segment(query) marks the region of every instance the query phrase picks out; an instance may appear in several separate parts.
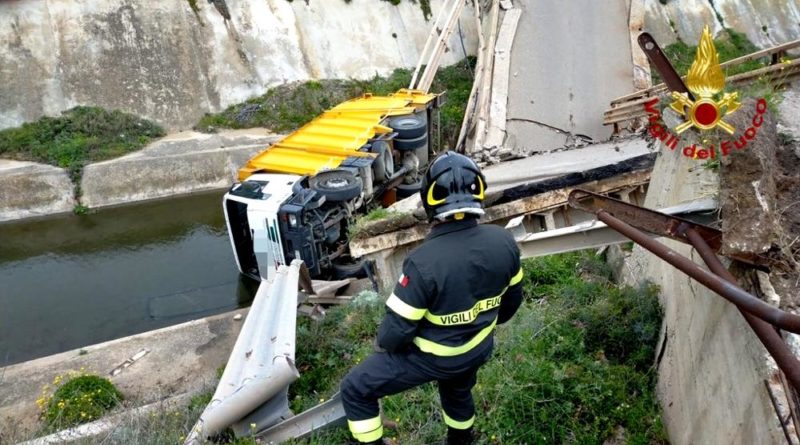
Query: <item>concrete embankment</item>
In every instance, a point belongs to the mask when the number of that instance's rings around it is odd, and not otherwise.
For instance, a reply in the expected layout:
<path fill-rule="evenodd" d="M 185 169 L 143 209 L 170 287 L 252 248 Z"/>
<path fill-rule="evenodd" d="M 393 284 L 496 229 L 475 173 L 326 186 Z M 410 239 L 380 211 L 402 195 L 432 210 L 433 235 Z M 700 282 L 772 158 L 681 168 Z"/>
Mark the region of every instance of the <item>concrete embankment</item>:
<path fill-rule="evenodd" d="M 150 145 L 143 150 L 120 158 L 90 165 L 85 168 L 81 185 L 82 192 L 81 203 L 92 208 L 157 198 L 196 191 L 227 187 L 235 180 L 237 169 L 256 153 L 264 149 L 279 137 L 258 129 L 232 131 L 216 134 L 205 134 L 193 132 L 184 132 L 169 136 Z"/>
<path fill-rule="evenodd" d="M 225 188 L 235 181 L 237 169 L 249 158 L 279 138 L 261 129 L 227 131 L 216 134 L 185 132 L 170 135 L 151 144 L 142 150 L 116 159 L 88 165 L 84 170 L 81 185 L 82 195 L 79 203 L 92 209 L 96 208 L 170 196 L 198 191 Z M 72 211 L 77 203 L 74 198 L 74 186 L 65 170 L 45 164 L 0 160 L 0 222 Z"/>
<path fill-rule="evenodd" d="M 621 275 L 624 282 L 634 284 L 649 281 L 659 286 L 665 314 L 661 341 L 656 364 L 659 376 L 657 388 L 663 411 L 663 419 L 672 444 L 731 444 L 786 443 L 780 417 L 787 417 L 788 405 L 775 363 L 735 306 L 637 245 L 622 263 Z M 780 177 L 791 154 L 786 152 L 781 159 L 774 156 L 776 133 L 775 117 L 770 113 L 764 119 L 762 133 L 744 149 L 724 159 L 721 169 L 707 168 L 699 161 L 665 149 L 657 158 L 644 207 L 650 208 L 666 207 L 713 195 L 720 201 L 724 245 L 737 242 L 728 226 L 744 223 L 726 214 L 726 208 L 737 207 L 741 201 L 731 199 L 731 188 L 758 196 L 770 176 Z M 796 90 L 786 92 L 777 126 L 783 137 L 800 141 L 796 118 L 798 94 Z M 690 245 L 666 239 L 659 240 L 679 254 L 701 264 L 701 259 Z M 760 223 L 771 219 L 770 208 L 747 220 L 747 231 L 765 232 Z M 740 285 L 747 286 L 754 280 L 761 289 L 773 287 L 759 275 L 756 281 L 741 267 L 732 271 L 740 276 Z M 735 127 L 744 131 L 751 116 L 740 113 L 728 118 Z M 778 296 L 773 289 L 770 304 L 777 305 L 783 300 L 794 298 L 794 293 Z M 790 347 L 796 355 L 797 335 L 784 333 Z M 743 171 L 760 176 L 756 181 L 738 175 Z M 765 200 L 775 199 L 775 188 L 765 193 Z M 778 407 L 774 407 L 770 393 L 776 396 Z M 794 142 L 794 155 L 800 158 L 800 152 Z M 766 228 L 767 235 L 781 229 Z M 736 163 L 743 163 L 747 168 L 738 168 Z M 785 427 L 794 430 L 790 420 Z M 620 250 L 616 248 L 611 251 L 620 254 Z"/>
<path fill-rule="evenodd" d="M 33 431 L 39 412 L 35 402 L 41 395 L 42 388 L 47 384 L 52 385 L 56 376 L 65 376 L 71 371 L 92 373 L 109 378 L 133 405 L 141 406 L 181 394 L 193 394 L 209 388 L 216 380 L 216 370 L 226 363 L 243 321 L 233 319 L 238 314 L 247 314 L 247 308 L 235 311 L 66 352 L 31 361 L 0 368 L 0 425 L 0 431 Z M 142 351 L 148 352 L 112 377 L 110 372 Z"/>
<path fill-rule="evenodd" d="M 0 159 L 0 221 L 26 218 L 71 211 L 75 204 L 73 196 L 73 186 L 67 172 L 63 169 L 43 164 Z"/>

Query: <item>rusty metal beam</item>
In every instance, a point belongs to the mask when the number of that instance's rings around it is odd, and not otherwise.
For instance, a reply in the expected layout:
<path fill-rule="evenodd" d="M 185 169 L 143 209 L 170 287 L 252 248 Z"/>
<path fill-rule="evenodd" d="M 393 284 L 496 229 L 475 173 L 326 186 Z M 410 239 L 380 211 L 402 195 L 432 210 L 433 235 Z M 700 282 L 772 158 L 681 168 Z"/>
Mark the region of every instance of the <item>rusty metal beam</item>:
<path fill-rule="evenodd" d="M 735 304 L 740 308 L 774 325 L 791 332 L 800 333 L 800 316 L 780 310 L 757 298 L 717 276 L 699 267 L 692 261 L 659 242 L 650 238 L 647 234 L 616 218 L 604 210 L 599 210 L 596 214 L 598 218 L 609 226 L 623 234 L 635 242 L 685 273 L 713 291 Z"/>
<path fill-rule="evenodd" d="M 777 365 L 784 373 L 789 381 L 795 389 L 800 389 L 800 363 L 774 328 L 764 321 L 746 312 L 739 308 L 742 315 L 765 347 L 775 360 Z M 690 228 L 685 231 L 688 240 L 695 249 L 712 272 L 736 286 L 736 279 L 722 264 L 700 234 Z"/>

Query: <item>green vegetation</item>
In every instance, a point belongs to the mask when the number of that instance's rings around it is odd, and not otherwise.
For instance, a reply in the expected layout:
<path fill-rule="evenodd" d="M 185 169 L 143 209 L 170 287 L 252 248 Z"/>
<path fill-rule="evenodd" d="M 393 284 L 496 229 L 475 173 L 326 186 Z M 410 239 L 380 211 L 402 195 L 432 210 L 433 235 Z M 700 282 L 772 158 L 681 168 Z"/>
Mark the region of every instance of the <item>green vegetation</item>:
<path fill-rule="evenodd" d="M 79 185 L 83 166 L 89 163 L 110 159 L 142 148 L 153 139 L 165 135 L 164 130 L 152 122 L 121 111 L 108 111 L 98 107 L 79 106 L 63 112 L 60 117 L 43 117 L 37 121 L 24 124 L 20 127 L 0 131 L 0 158 L 7 158 L 19 160 L 41 162 L 67 169 L 74 184 Z M 76 196 L 81 195 L 76 188 Z"/>
<path fill-rule="evenodd" d="M 646 444 L 667 443 L 654 393 L 655 371 L 652 367 L 661 316 L 656 287 L 621 288 L 612 283 L 608 265 L 588 252 L 580 252 L 524 261 L 526 301 L 512 321 L 498 328 L 494 358 L 481 369 L 474 393 L 479 412 L 475 425 L 481 436 L 479 443 L 564 443 L 603 444 L 606 440 L 622 435 L 624 441 L 615 443 Z M 383 311 L 381 302 L 373 297 L 359 300 L 351 306 L 332 308 L 322 323 L 303 319 L 298 324 L 298 344 L 297 361 L 302 377 L 290 389 L 293 410 L 307 409 L 332 395 L 348 370 L 370 353 L 374 336 Z M 402 444 L 436 443 L 446 434 L 441 418 L 436 386 L 431 384 L 384 399 L 383 412 L 386 417 L 398 423 L 397 431 L 388 430 L 386 435 L 398 437 Z M 347 436 L 346 428 L 338 428 L 297 444 L 343 443 Z"/>
<path fill-rule="evenodd" d="M 714 40 L 719 56 L 720 63 L 758 51 L 757 47 L 743 34 L 726 27 Z M 664 48 L 665 54 L 679 74 L 686 75 L 694 59 L 697 47 L 688 45 L 680 40 Z M 763 67 L 768 63 L 768 58 L 750 61 L 730 67 L 725 70 L 725 75 L 729 76 Z M 653 85 L 663 82 L 656 70 L 652 70 Z"/>
<path fill-rule="evenodd" d="M 58 387 L 50 397 L 46 394 L 36 402 L 42 409 L 42 417 L 48 427 L 56 429 L 66 428 L 98 419 L 115 406 L 122 400 L 123 396 L 109 380 L 95 375 L 82 374 L 70 378 Z M 59 376 L 54 380 L 54 384 L 59 385 L 64 377 Z"/>
<path fill-rule="evenodd" d="M 523 261 L 525 301 L 514 319 L 497 329 L 494 357 L 480 370 L 474 393 L 479 414 L 474 425 L 479 434 L 478 444 L 543 444 L 558 443 L 603 444 L 663 444 L 667 442 L 654 392 L 655 372 L 653 365 L 661 316 L 656 287 L 629 288 L 616 286 L 603 259 L 585 251 Z M 331 308 L 320 323 L 304 317 L 298 318 L 296 363 L 302 377 L 290 387 L 290 407 L 297 413 L 332 397 L 345 373 L 371 353 L 377 328 L 384 312 L 383 298 L 372 292 L 362 292 L 350 305 Z M 107 444 L 147 443 L 152 445 L 181 443 L 211 398 L 212 387 L 181 407 L 165 404 L 143 418 L 125 413 L 112 433 L 102 439 Z M 383 399 L 383 415 L 398 424 L 397 430 L 386 430 L 386 435 L 409 445 L 437 443 L 445 436 L 436 387 L 430 384 Z M 310 439 L 289 441 L 296 445 L 345 443 L 349 434 L 344 426 L 325 431 Z M 91 384 L 72 384 L 86 389 L 81 393 L 64 390 L 60 400 L 79 399 L 102 385 L 93 376 Z M 223 434 L 230 444 L 257 445 L 253 437 L 232 439 Z M 38 403 L 46 407 L 54 403 L 44 397 Z M 104 385 L 105 394 L 115 394 Z M 60 385 L 61 376 L 53 384 Z"/>
<path fill-rule="evenodd" d="M 220 113 L 205 115 L 195 127 L 198 131 L 213 132 L 220 128 L 241 128 L 264 127 L 276 132 L 283 133 L 292 131 L 302 126 L 326 110 L 342 102 L 362 95 L 369 92 L 378 95 L 385 95 L 407 87 L 410 83 L 412 71 L 405 69 L 398 69 L 386 77 L 376 76 L 368 80 L 322 80 L 291 84 L 272 88 L 263 95 L 229 107 Z M 441 109 L 441 146 L 435 139 L 433 144 L 436 151 L 445 146 L 452 147 L 455 143 L 471 88 L 475 59 L 471 56 L 462 63 L 439 69 L 430 91 L 439 92 L 447 91 L 447 101 Z"/>

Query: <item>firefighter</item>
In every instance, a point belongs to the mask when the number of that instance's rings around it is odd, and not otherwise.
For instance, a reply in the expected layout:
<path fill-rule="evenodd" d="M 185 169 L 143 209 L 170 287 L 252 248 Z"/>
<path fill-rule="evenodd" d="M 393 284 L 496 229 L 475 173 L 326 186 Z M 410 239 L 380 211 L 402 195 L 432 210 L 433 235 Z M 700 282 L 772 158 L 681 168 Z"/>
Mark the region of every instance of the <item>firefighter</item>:
<path fill-rule="evenodd" d="M 476 373 L 492 354 L 494 327 L 511 319 L 522 301 L 520 256 L 518 247 L 510 233 L 499 226 L 478 224 L 486 189 L 486 182 L 478 166 L 468 157 L 452 152 L 445 152 L 434 160 L 425 174 L 420 192 L 424 208 L 433 227 L 423 244 L 410 253 L 403 263 L 402 273 L 386 303 L 387 310 L 378 331 L 376 352 L 349 372 L 341 384 L 341 395 L 351 434 L 357 443 L 381 444 L 383 430 L 379 409 L 379 399 L 431 381 L 437 381 L 442 407 L 442 417 L 448 428 L 446 444 L 451 445 L 473 444 L 472 427 L 476 417 L 471 390 L 476 383 Z"/>

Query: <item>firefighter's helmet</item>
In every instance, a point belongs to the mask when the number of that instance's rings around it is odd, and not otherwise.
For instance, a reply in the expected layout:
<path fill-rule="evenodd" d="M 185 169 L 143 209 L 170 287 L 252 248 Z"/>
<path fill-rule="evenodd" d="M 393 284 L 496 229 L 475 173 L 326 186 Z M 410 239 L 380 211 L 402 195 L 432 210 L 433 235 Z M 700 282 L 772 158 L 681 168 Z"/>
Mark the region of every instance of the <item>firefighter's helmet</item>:
<path fill-rule="evenodd" d="M 424 177 L 420 191 L 421 198 L 428 217 L 431 221 L 435 218 L 443 220 L 450 216 L 460 219 L 465 214 L 473 214 L 480 215 L 484 213 L 482 203 L 484 199 L 486 187 L 485 179 L 476 163 L 468 157 L 454 152 L 447 151 L 437 157 L 430 165 Z"/>

